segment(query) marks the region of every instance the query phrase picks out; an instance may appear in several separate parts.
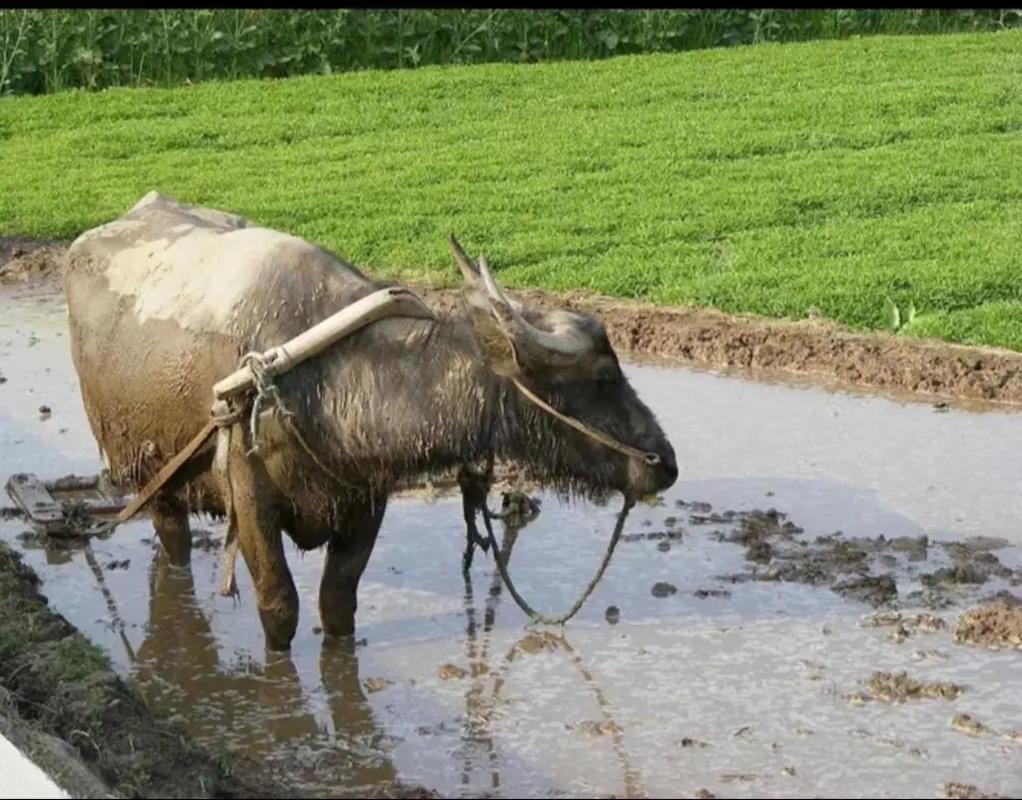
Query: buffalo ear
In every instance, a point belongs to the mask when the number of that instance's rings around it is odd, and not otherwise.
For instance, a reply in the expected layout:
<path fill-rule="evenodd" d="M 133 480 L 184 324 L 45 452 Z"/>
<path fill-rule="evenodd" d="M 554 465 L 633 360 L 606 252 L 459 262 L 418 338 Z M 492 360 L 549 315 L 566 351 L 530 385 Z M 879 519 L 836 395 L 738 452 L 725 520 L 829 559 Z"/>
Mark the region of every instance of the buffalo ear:
<path fill-rule="evenodd" d="M 518 372 L 516 352 L 505 326 L 497 316 L 498 310 L 490 296 L 478 265 L 468 256 L 452 232 L 448 238 L 453 257 L 464 279 L 462 298 L 469 315 L 476 340 L 487 366 L 497 374 L 509 376 Z"/>
<path fill-rule="evenodd" d="M 473 287 L 466 287 L 462 293 L 472 326 L 475 338 L 487 366 L 495 373 L 504 376 L 512 376 L 519 372 L 516 353 L 513 344 L 495 318 L 484 296 L 480 297 L 478 291 Z"/>

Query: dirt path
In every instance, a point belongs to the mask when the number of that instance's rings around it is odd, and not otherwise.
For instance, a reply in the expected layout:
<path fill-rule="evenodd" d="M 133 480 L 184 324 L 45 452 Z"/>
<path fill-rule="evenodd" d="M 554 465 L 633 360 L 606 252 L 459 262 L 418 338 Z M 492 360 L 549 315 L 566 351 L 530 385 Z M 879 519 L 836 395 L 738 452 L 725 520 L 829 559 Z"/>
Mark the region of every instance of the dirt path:
<path fill-rule="evenodd" d="M 543 307 L 559 304 L 595 312 L 604 323 L 617 350 L 643 356 L 664 357 L 694 366 L 754 370 L 768 377 L 800 376 L 819 382 L 891 392 L 1017 404 L 1022 403 L 1022 353 L 1002 349 L 971 347 L 881 333 L 858 333 L 824 320 L 810 319 L 794 322 L 750 316 L 730 315 L 708 309 L 662 307 L 576 293 L 564 294 L 521 291 L 515 293 L 524 301 Z M 60 256 L 68 242 L 31 240 L 19 237 L 0 237 L 0 284 L 58 277 Z M 412 283 L 412 287 L 435 309 L 446 312 L 458 307 L 458 291 Z"/>

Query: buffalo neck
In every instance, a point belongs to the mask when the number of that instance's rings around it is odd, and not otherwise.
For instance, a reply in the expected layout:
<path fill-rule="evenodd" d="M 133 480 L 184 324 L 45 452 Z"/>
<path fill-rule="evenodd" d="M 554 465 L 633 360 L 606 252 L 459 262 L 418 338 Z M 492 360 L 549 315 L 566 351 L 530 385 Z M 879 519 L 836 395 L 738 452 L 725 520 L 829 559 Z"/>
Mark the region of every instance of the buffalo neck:
<path fill-rule="evenodd" d="M 476 462 L 490 456 L 515 462 L 533 474 L 549 477 L 566 469 L 562 461 L 569 448 L 564 430 L 558 429 L 559 422 L 524 398 L 510 379 L 497 374 L 485 362 L 469 322 L 462 316 L 431 322 L 432 330 L 422 343 L 420 363 L 426 376 L 423 384 L 431 385 L 430 394 L 440 399 L 422 419 L 420 434 L 422 440 L 433 439 L 433 457 L 426 470 L 442 470 L 468 462 Z"/>
<path fill-rule="evenodd" d="M 332 430 L 330 459 L 348 474 L 354 474 L 375 485 L 384 486 L 450 470 L 466 463 L 482 463 L 489 455 L 518 463 L 529 473 L 564 473 L 568 454 L 564 432 L 554 427 L 561 424 L 523 398 L 510 380 L 494 373 L 485 363 L 468 320 L 463 317 L 443 317 L 434 321 L 407 321 L 398 332 L 371 334 L 356 353 L 341 354 L 333 363 L 312 401 L 325 403 L 327 424 Z"/>

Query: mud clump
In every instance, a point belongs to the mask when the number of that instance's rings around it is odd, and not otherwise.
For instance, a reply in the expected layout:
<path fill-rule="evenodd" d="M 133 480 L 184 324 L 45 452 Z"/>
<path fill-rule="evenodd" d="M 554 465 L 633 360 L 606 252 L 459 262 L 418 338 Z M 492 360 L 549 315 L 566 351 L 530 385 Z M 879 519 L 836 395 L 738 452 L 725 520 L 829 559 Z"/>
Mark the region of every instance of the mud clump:
<path fill-rule="evenodd" d="M 918 662 L 923 661 L 944 661 L 948 660 L 948 656 L 944 653 L 937 650 L 930 649 L 928 650 L 916 650 L 911 653 L 910 658 L 914 661 Z"/>
<path fill-rule="evenodd" d="M 1012 578 L 1013 571 L 1001 563 L 999 559 L 989 550 L 1004 546 L 1004 541 L 990 537 L 976 537 L 962 542 L 951 542 L 942 544 L 952 561 L 952 566 L 938 569 L 932 573 L 922 575 L 920 579 L 923 586 L 939 592 L 955 591 L 965 586 L 982 585 L 992 578 Z"/>
<path fill-rule="evenodd" d="M 623 731 L 614 721 L 609 721 L 601 723 L 594 720 L 584 720 L 573 726 L 566 726 L 569 730 L 573 729 L 585 734 L 593 736 L 614 735 L 619 734 Z"/>
<path fill-rule="evenodd" d="M 983 793 L 974 785 L 955 782 L 948 782 L 943 785 L 942 790 L 942 796 L 946 798 L 950 798 L 954 800 L 997 800 L 1001 796 L 994 794 Z"/>
<path fill-rule="evenodd" d="M 609 606 L 605 612 L 605 619 L 608 624 L 615 625 L 620 621 L 620 609 L 615 606 Z"/>
<path fill-rule="evenodd" d="M 918 630 L 926 632 L 934 632 L 947 628 L 944 618 L 928 613 L 921 613 L 913 615 L 905 615 L 898 611 L 876 613 L 865 618 L 862 623 L 863 627 L 875 627 L 898 626 L 911 630 Z"/>
<path fill-rule="evenodd" d="M 62 257 L 68 243 L 57 241 L 32 239 L 20 237 L 0 237 L 0 285 L 17 283 L 59 277 L 61 271 Z"/>
<path fill-rule="evenodd" d="M 456 665 L 449 663 L 438 666 L 437 673 L 438 677 L 444 680 L 459 679 L 463 679 L 467 674 L 466 670 Z"/>
<path fill-rule="evenodd" d="M 959 618 L 954 635 L 954 643 L 959 644 L 969 644 L 993 649 L 1008 648 L 1022 649 L 1022 606 L 999 600 L 968 611 Z"/>
<path fill-rule="evenodd" d="M 932 573 L 923 575 L 920 580 L 925 587 L 932 588 L 953 584 L 982 584 L 988 580 L 989 575 L 972 564 L 963 564 L 952 567 L 941 568 Z"/>
<path fill-rule="evenodd" d="M 907 700 L 928 698 L 954 700 L 966 690 L 964 686 L 950 682 L 922 682 L 908 676 L 905 671 L 897 673 L 876 672 L 868 678 L 867 686 L 872 699 L 890 703 L 901 703 Z"/>
<path fill-rule="evenodd" d="M 980 722 L 969 715 L 962 713 L 954 716 L 950 721 L 950 727 L 954 730 L 974 736 L 980 736 L 988 729 Z"/>
<path fill-rule="evenodd" d="M 889 548 L 895 551 L 906 553 L 909 560 L 914 561 L 924 560 L 928 557 L 929 539 L 925 534 L 918 537 L 897 537 L 888 541 L 881 535 L 875 542 L 879 545 L 886 541 Z"/>
<path fill-rule="evenodd" d="M 724 540 L 746 547 L 746 560 L 764 564 L 769 564 L 774 555 L 773 539 L 786 537 L 787 535 L 781 524 L 785 516 L 773 508 L 766 511 L 757 510 L 741 516 L 737 527 L 732 533 L 724 537 Z M 728 523 L 734 519 L 715 514 L 716 519 L 709 519 L 709 521 Z"/>
<path fill-rule="evenodd" d="M 900 643 L 916 633 L 932 633 L 946 629 L 947 624 L 943 618 L 929 613 L 921 613 L 914 615 L 904 615 L 898 611 L 878 613 L 864 619 L 862 623 L 862 627 L 892 627 L 889 638 L 896 642 Z"/>
<path fill-rule="evenodd" d="M 758 580 L 775 580 L 813 585 L 830 585 L 832 590 L 843 596 L 878 607 L 892 603 L 898 596 L 896 580 L 890 573 L 870 575 L 869 551 L 861 542 L 843 540 L 836 535 L 820 537 L 812 544 L 792 543 L 783 548 L 775 546 L 770 569 L 758 575 Z"/>
<path fill-rule="evenodd" d="M 700 589 L 693 592 L 693 596 L 699 599 L 714 598 L 731 598 L 731 592 L 727 590 L 713 589 Z"/>
<path fill-rule="evenodd" d="M 621 538 L 621 542 L 630 543 L 640 541 L 657 541 L 662 549 L 670 549 L 669 541 L 680 541 L 683 537 L 683 530 L 674 530 L 642 532 L 636 532 L 624 534 Z"/>
<path fill-rule="evenodd" d="M 1000 603 L 1012 607 L 1017 607 L 1022 606 L 1022 599 L 1014 595 L 1010 592 L 1002 589 L 995 593 L 984 598 L 982 602 L 987 603 Z"/>
<path fill-rule="evenodd" d="M 672 584 L 665 582 L 657 582 L 652 587 L 651 592 L 654 597 L 663 598 L 673 595 L 677 593 L 677 588 Z"/>
<path fill-rule="evenodd" d="M 891 574 L 876 576 L 863 576 L 837 584 L 832 587 L 833 591 L 845 597 L 849 597 L 877 607 L 891 603 L 897 598 L 897 583 Z"/>
<path fill-rule="evenodd" d="M 519 641 L 518 646 L 522 651 L 531 654 L 535 654 L 543 652 L 553 652 L 559 649 L 562 645 L 562 640 L 553 634 L 547 631 L 532 631 L 527 634 Z"/>
<path fill-rule="evenodd" d="M 790 582 L 829 587 L 842 596 L 880 608 L 896 605 L 900 598 L 896 575 L 905 570 L 903 561 L 918 562 L 928 560 L 934 545 L 926 535 L 888 538 L 884 536 L 845 538 L 841 530 L 810 541 L 798 535 L 805 532 L 775 509 L 717 515 L 738 523 L 730 532 L 716 531 L 711 535 L 718 540 L 744 546 L 746 560 L 756 563 L 748 572 L 718 576 L 722 580 L 738 583 L 750 580 Z M 1017 576 L 990 551 L 1007 545 L 1006 540 L 994 537 L 973 537 L 964 541 L 939 543 L 953 562 L 919 577 L 923 589 L 909 592 L 908 599 L 932 609 L 946 608 L 959 602 L 963 593 L 994 578 L 1022 581 L 1022 572 Z M 909 624 L 891 636 L 900 640 L 915 632 L 925 630 L 925 621 Z M 908 575 L 916 571 L 909 566 Z"/>
<path fill-rule="evenodd" d="M 393 682 L 385 678 L 379 677 L 371 677 L 363 680 L 363 685 L 367 693 L 372 694 L 383 690 L 392 685 L 393 685 Z"/>

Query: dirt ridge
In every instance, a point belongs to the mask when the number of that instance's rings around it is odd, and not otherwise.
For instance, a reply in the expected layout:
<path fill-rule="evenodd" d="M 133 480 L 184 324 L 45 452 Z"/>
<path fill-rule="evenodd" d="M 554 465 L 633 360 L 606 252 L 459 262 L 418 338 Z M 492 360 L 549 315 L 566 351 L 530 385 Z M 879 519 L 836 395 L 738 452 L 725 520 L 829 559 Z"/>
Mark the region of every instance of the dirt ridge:
<path fill-rule="evenodd" d="M 545 309 L 558 306 L 590 311 L 601 319 L 615 348 L 624 354 L 659 357 L 695 367 L 752 371 L 780 378 L 795 377 L 852 388 L 861 387 L 883 392 L 1022 405 L 1022 353 L 1006 349 L 961 345 L 882 332 L 858 332 L 818 317 L 797 321 L 772 319 L 750 315 L 732 315 L 706 308 L 666 307 L 575 292 L 563 293 L 518 290 L 514 293 L 525 302 Z M 69 242 L 0 236 L 0 285 L 36 280 L 53 280 L 59 277 L 62 255 Z M 436 310 L 447 314 L 460 306 L 460 291 L 412 281 L 406 283 Z"/>
<path fill-rule="evenodd" d="M 548 309 L 558 305 L 594 313 L 602 321 L 615 348 L 624 353 L 660 357 L 691 366 L 754 371 L 779 377 L 793 376 L 852 387 L 866 387 L 880 391 L 1013 404 L 1022 403 L 1022 353 L 1004 349 L 969 346 L 884 333 L 861 333 L 824 319 L 776 320 L 748 315 L 731 315 L 711 309 L 663 307 L 578 293 L 554 294 L 528 290 L 514 292 L 523 302 Z M 429 304 L 442 311 L 452 311 L 460 301 L 456 290 L 412 284 Z"/>
<path fill-rule="evenodd" d="M 39 592 L 39 579 L 15 551 L 0 542 L 0 675 L 4 676 L 0 700 L 0 730 L 39 763 L 42 768 L 75 797 L 118 796 L 165 797 L 296 797 L 279 777 L 257 762 L 220 752 L 209 752 L 192 745 L 176 725 L 151 713 L 134 690 L 114 672 L 106 656 L 61 615 L 50 609 L 46 597 Z"/>

